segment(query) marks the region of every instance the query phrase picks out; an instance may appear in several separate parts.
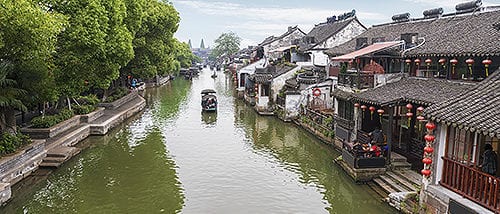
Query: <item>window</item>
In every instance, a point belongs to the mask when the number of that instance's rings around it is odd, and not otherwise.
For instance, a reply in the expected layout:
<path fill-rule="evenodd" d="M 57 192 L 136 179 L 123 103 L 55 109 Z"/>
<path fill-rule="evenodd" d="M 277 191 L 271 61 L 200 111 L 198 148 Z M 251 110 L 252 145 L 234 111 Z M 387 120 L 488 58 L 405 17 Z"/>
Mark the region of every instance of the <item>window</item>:
<path fill-rule="evenodd" d="M 343 118 L 352 122 L 353 118 L 354 107 L 352 103 L 344 100 L 339 99 L 338 102 L 338 111 L 339 117 Z"/>
<path fill-rule="evenodd" d="M 447 152 L 446 156 L 451 159 L 457 161 L 464 163 L 475 164 L 473 157 L 474 133 L 461 129 L 453 127 L 448 128 L 447 143 Z"/>
<path fill-rule="evenodd" d="M 270 92 L 270 85 L 268 84 L 262 84 L 261 87 L 261 95 L 259 96 L 269 96 Z"/>

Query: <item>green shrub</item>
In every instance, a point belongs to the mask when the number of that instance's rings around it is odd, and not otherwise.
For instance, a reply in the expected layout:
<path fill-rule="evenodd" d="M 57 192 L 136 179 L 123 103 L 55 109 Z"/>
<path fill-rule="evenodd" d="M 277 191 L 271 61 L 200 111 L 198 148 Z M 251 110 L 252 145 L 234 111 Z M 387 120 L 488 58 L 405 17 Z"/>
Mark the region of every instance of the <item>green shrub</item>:
<path fill-rule="evenodd" d="M 0 137 L 0 155 L 9 154 L 14 152 L 19 148 L 30 143 L 31 143 L 31 139 L 26 135 L 19 133 L 15 135 L 12 135 L 7 133 L 3 133 Z"/>
<path fill-rule="evenodd" d="M 95 110 L 96 107 L 93 105 L 82 105 L 78 106 L 74 106 L 73 109 L 74 113 L 79 115 L 86 114 L 87 114 Z"/>
<path fill-rule="evenodd" d="M 120 87 L 116 89 L 115 90 L 112 95 L 107 97 L 105 101 L 109 103 L 115 101 L 128 94 L 128 89 L 124 87 Z"/>
<path fill-rule="evenodd" d="M 33 128 L 48 128 L 53 126 L 60 122 L 61 122 L 70 118 L 74 115 L 73 111 L 70 110 L 65 108 L 61 110 L 58 114 L 54 115 L 39 116 L 32 119 L 31 122 Z"/>
<path fill-rule="evenodd" d="M 91 95 L 83 96 L 79 97 L 78 100 L 79 104 L 84 105 L 95 105 L 100 102 L 99 98 L 94 94 L 89 94 Z"/>

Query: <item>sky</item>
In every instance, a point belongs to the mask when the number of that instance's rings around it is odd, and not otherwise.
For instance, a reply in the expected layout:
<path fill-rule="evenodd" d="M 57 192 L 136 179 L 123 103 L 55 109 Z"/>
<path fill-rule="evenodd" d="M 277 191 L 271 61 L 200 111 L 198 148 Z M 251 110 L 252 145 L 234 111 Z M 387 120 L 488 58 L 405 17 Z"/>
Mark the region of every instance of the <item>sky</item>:
<path fill-rule="evenodd" d="M 458 0 L 385 0 L 381 1 L 369 0 L 170 0 L 180 15 L 181 19 L 179 29 L 174 36 L 184 43 L 190 40 L 194 48 L 200 47 L 201 40 L 204 40 L 205 47 L 213 45 L 215 39 L 225 32 L 234 32 L 242 39 L 240 48 L 258 44 L 271 35 L 278 36 L 286 32 L 289 26 L 297 26 L 307 34 L 316 24 L 325 22 L 328 17 L 356 10 L 356 15 L 360 22 L 367 27 L 378 24 L 391 22 L 391 17 L 396 14 L 409 12 L 411 18 L 421 18 L 424 10 L 442 7 L 445 13 L 455 12 L 455 5 L 468 1 Z M 500 0 L 483 0 L 482 6 L 500 5 Z"/>

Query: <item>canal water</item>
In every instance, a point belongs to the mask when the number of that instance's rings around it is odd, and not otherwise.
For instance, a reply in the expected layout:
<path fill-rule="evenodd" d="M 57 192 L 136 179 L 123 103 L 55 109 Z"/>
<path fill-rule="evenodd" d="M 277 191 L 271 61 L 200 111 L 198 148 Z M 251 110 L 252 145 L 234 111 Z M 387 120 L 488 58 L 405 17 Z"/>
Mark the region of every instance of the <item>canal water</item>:
<path fill-rule="evenodd" d="M 146 91 L 145 96 L 148 104 L 144 112 L 135 116 L 105 136 L 91 136 L 77 145 L 82 148 L 82 152 L 58 169 L 53 171 L 41 170 L 13 187 L 14 198 L 4 207 L 0 208 L 0 213 L 344 213 L 391 213 L 396 212 L 380 200 L 368 186 L 354 183 L 332 160 L 339 155 L 334 149 L 320 142 L 313 136 L 292 124 L 282 122 L 274 117 L 258 116 L 253 109 L 234 97 L 231 77 L 219 71 L 216 79 L 210 77 L 212 72 L 206 69 L 190 82 L 179 78 L 164 86 Z M 201 89 L 212 88 L 218 92 L 219 108 L 217 113 L 201 113 Z"/>

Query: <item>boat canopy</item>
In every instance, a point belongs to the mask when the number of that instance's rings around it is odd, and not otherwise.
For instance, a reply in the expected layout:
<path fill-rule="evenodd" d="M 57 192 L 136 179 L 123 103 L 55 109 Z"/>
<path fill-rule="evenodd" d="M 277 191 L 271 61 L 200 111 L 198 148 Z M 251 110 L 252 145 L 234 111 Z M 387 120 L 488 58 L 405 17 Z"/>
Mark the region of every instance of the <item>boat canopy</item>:
<path fill-rule="evenodd" d="M 207 94 L 216 93 L 216 91 L 212 89 L 205 89 L 201 91 L 201 94 Z"/>

